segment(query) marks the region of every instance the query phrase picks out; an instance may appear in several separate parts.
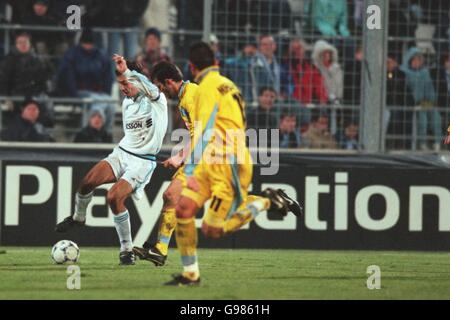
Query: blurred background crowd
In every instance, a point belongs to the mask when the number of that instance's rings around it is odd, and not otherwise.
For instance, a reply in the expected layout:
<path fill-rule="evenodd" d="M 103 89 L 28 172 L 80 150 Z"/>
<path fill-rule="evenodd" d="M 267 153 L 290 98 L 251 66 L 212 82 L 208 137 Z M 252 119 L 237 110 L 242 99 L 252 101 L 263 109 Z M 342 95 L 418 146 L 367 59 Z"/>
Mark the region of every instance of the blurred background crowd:
<path fill-rule="evenodd" d="M 163 60 L 175 62 L 184 73 L 186 80 L 193 80 L 186 60 L 189 44 L 202 38 L 204 27 L 204 0 L 114 0 L 110 1 L 88 0 L 0 0 L 0 73 L 1 141 L 46 141 L 108 143 L 120 140 L 120 94 L 115 83 L 111 54 L 119 53 L 142 64 L 147 75 L 153 64 Z M 247 127 L 257 129 L 279 129 L 279 144 L 284 148 L 359 149 L 360 115 L 362 108 L 362 73 L 364 66 L 363 14 L 365 9 L 363 0 L 225 0 L 213 2 L 211 13 L 211 32 L 208 38 L 223 73 L 239 85 L 246 102 Z M 438 150 L 443 147 L 441 141 L 450 120 L 450 0 L 389 0 L 388 53 L 386 57 L 386 105 L 383 126 L 386 148 L 390 150 Z M 66 29 L 67 7 L 74 4 L 80 6 L 82 30 L 76 32 Z M 172 102 L 170 131 L 183 125 Z"/>

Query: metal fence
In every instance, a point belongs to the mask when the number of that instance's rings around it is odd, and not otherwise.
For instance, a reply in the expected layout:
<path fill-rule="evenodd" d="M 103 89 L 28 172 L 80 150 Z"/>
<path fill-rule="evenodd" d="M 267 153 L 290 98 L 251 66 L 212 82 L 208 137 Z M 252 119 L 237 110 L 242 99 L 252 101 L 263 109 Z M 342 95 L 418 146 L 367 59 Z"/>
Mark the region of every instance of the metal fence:
<path fill-rule="evenodd" d="M 264 128 L 277 128 L 292 141 L 291 146 L 310 148 L 343 148 L 360 149 L 362 145 L 358 135 L 361 99 L 360 93 L 344 87 L 344 77 L 349 80 L 353 89 L 360 87 L 361 73 L 354 62 L 357 48 L 361 41 L 361 35 L 353 34 L 343 28 L 336 33 L 320 34 L 309 18 L 316 9 L 313 2 L 301 1 L 211 1 L 212 24 L 210 38 L 211 42 L 217 41 L 217 56 L 221 63 L 223 73 L 235 81 L 242 91 L 247 103 L 248 121 L 249 126 Z M 267 110 L 276 110 L 276 121 L 261 121 L 255 123 L 253 114 L 260 114 L 257 120 L 264 120 Z M 266 96 L 270 96 L 270 91 L 276 95 L 275 103 L 267 103 Z M 322 57 L 324 53 L 328 54 L 326 63 Z"/>
<path fill-rule="evenodd" d="M 177 1 L 179 15 L 177 28 L 161 31 L 171 37 L 166 50 L 189 79 L 186 57 L 189 44 L 202 38 L 210 43 L 215 51 L 223 73 L 239 86 L 246 100 L 248 126 L 255 128 L 279 128 L 284 138 L 282 145 L 291 148 L 334 148 L 373 151 L 442 149 L 441 140 L 450 121 L 450 59 L 448 55 L 450 39 L 450 11 L 448 1 L 386 0 L 203 0 L 199 1 Z M 135 33 L 142 37 L 144 29 L 116 29 L 94 28 L 106 42 L 110 33 Z M 10 30 L 25 29 L 25 26 L 0 25 L 6 49 L 10 43 Z M 171 128 L 179 127 L 179 118 L 176 112 L 171 112 Z M 374 5 L 379 9 L 379 28 L 368 25 L 377 21 L 377 11 L 367 10 Z M 67 32 L 66 28 L 46 27 L 44 31 Z M 197 29 L 198 17 L 204 16 L 201 24 Z M 114 99 L 120 98 L 116 92 Z"/>
<path fill-rule="evenodd" d="M 386 82 L 388 86 L 386 100 L 386 105 L 389 112 L 389 126 L 387 130 L 387 146 L 391 149 L 399 149 L 426 150 L 430 148 L 438 150 L 445 130 L 450 123 L 450 77 L 450 58 L 449 54 L 450 44 L 450 1 L 408 1 L 390 1 L 388 51 L 386 60 L 387 76 Z"/>

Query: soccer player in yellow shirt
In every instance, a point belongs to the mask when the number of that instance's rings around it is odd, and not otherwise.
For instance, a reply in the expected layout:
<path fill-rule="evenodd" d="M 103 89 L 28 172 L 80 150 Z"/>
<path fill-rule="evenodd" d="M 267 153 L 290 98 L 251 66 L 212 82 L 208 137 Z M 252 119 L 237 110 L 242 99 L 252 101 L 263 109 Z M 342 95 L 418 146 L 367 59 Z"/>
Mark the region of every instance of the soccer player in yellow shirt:
<path fill-rule="evenodd" d="M 190 142 L 176 155 L 163 162 L 163 165 L 168 168 L 178 169 L 172 178 L 172 181 L 163 195 L 164 204 L 162 210 L 158 233 L 158 239 L 154 247 L 148 242 L 144 243 L 143 248 L 137 247 L 133 247 L 133 252 L 141 259 L 149 260 L 157 266 L 163 266 L 167 258 L 168 248 L 172 234 L 176 226 L 176 221 L 175 206 L 181 195 L 182 187 L 187 184 L 183 165 L 185 157 L 189 154 Z M 151 81 L 169 98 L 179 100 L 178 109 L 187 129 L 189 130 L 190 141 L 192 141 L 194 133 L 192 119 L 193 119 L 194 99 L 198 86 L 187 81 L 182 81 L 183 77 L 181 72 L 177 66 L 170 62 L 163 61 L 156 64 L 151 71 Z"/>
<path fill-rule="evenodd" d="M 245 105 L 240 92 L 234 83 L 220 74 L 212 49 L 206 43 L 198 42 L 190 48 L 189 58 L 191 71 L 199 85 L 194 98 L 194 136 L 192 148 L 183 170 L 187 180 L 176 207 L 177 226 L 176 231 L 177 245 L 181 255 L 183 271 L 165 285 L 196 285 L 200 283 L 200 274 L 197 259 L 197 231 L 195 225 L 195 215 L 207 200 L 211 200 L 210 207 L 206 208 L 202 224 L 202 231 L 207 237 L 216 238 L 237 230 L 255 218 L 259 212 L 266 210 L 276 210 L 283 215 L 290 211 L 297 215 L 301 214 L 302 210 L 298 202 L 290 198 L 281 190 L 265 189 L 262 197 L 248 196 L 247 191 L 252 178 L 253 167 L 250 153 L 246 145 L 245 132 Z"/>

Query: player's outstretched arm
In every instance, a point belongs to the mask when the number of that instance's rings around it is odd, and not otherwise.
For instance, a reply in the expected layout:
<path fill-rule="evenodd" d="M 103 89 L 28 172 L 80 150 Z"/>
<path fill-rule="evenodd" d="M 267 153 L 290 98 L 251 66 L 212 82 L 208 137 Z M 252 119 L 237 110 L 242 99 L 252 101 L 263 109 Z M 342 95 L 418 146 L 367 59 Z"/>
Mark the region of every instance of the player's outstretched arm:
<path fill-rule="evenodd" d="M 117 54 L 114 54 L 113 56 L 113 60 L 116 64 L 116 69 L 117 73 L 121 74 L 121 75 L 125 73 L 127 70 L 128 69 L 126 61 L 123 57 Z"/>
<path fill-rule="evenodd" d="M 121 55 L 114 54 L 113 59 L 116 64 L 116 69 L 117 73 L 125 75 L 128 81 L 132 82 L 139 90 L 141 92 L 148 97 L 153 100 L 158 99 L 160 94 L 159 89 L 144 75 L 136 71 L 132 71 L 128 69 L 127 63 L 124 57 L 120 56 Z"/>

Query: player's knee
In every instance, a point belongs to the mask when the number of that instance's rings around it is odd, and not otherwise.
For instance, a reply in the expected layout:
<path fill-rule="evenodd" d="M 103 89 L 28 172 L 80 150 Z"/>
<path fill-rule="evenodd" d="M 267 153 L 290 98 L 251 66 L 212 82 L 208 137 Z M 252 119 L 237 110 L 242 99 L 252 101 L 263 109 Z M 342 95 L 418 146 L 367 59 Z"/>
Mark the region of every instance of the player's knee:
<path fill-rule="evenodd" d="M 186 219 L 194 217 L 196 213 L 197 209 L 195 204 L 191 201 L 185 201 L 185 199 L 181 199 L 178 203 L 176 207 L 176 214 L 177 218 L 184 219 Z"/>
<path fill-rule="evenodd" d="M 169 206 L 173 207 L 176 203 L 177 201 L 175 193 L 169 189 L 170 190 L 166 190 L 163 194 L 163 199 L 164 205 L 165 207 Z"/>
<path fill-rule="evenodd" d="M 208 238 L 217 239 L 222 237 L 224 233 L 223 228 L 212 227 L 205 223 L 203 223 L 202 226 L 202 233 Z"/>
<path fill-rule="evenodd" d="M 108 191 L 107 196 L 107 201 L 109 205 L 114 213 L 117 213 L 119 209 L 122 205 L 123 203 L 123 199 L 120 198 L 117 193 L 112 189 Z"/>

